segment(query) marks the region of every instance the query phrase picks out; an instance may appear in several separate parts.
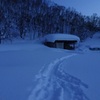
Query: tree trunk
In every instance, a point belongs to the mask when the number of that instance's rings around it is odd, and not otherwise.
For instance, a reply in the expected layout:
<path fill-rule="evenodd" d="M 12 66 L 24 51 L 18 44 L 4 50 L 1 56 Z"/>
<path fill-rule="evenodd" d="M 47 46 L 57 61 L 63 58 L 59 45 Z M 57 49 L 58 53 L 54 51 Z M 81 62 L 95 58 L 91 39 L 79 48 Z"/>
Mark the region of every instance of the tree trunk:
<path fill-rule="evenodd" d="M 0 33 L 0 45 L 1 43 L 1 31 Z"/>

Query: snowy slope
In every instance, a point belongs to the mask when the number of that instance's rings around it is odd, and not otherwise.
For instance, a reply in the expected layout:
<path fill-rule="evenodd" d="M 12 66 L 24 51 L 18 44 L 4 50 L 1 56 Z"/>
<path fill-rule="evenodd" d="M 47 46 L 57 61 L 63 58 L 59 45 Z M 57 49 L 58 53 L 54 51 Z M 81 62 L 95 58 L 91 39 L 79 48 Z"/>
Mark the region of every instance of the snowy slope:
<path fill-rule="evenodd" d="M 60 50 L 52 49 L 46 47 L 39 43 L 32 42 L 28 41 L 21 41 L 21 44 L 20 42 L 16 42 L 11 44 L 4 44 L 0 45 L 0 100 L 27 100 L 30 93 L 35 83 L 34 82 L 34 78 L 35 76 L 44 65 L 49 63 L 53 61 L 58 58 L 62 57 L 69 54 L 64 51 Z"/>
<path fill-rule="evenodd" d="M 100 74 L 100 52 L 90 52 L 86 53 L 83 54 L 79 55 L 78 55 L 74 57 L 69 59 L 63 63 L 64 65 L 63 67 L 66 72 L 74 76 L 75 77 L 79 78 L 81 80 L 87 84 L 89 88 L 86 90 L 85 91 L 85 92 L 90 99 L 91 100 L 100 100 L 100 76 L 99 78 Z"/>
<path fill-rule="evenodd" d="M 36 85 L 36 86 L 33 90 L 31 95 L 30 95 L 28 100 L 67 100 L 65 99 L 72 100 L 76 100 L 74 99 L 81 100 L 79 99 L 84 100 L 88 100 L 87 96 L 83 93 L 83 91 L 80 86 L 82 86 L 86 88 L 88 87 L 87 85 L 80 80 L 74 77 L 69 74 L 68 74 L 62 70 L 62 67 L 63 61 L 69 59 L 69 58 L 74 56 L 77 54 L 71 54 L 73 55 L 68 55 L 59 59 L 58 59 L 51 63 L 47 66 L 47 65 L 44 66 L 37 76 Z"/>
<path fill-rule="evenodd" d="M 75 51 L 70 51 L 61 49 L 49 48 L 43 45 L 37 41 L 26 41 L 14 42 L 11 44 L 4 44 L 0 45 L 0 100 L 67 100 L 89 100 L 100 100 L 100 89 L 100 78 L 99 80 L 100 72 L 100 67 L 99 69 L 100 63 L 100 51 L 92 51 L 88 49 L 88 47 L 98 43 L 99 46 L 100 41 L 98 37 L 100 36 L 94 36 L 94 38 L 88 40 L 82 43 L 79 49 Z"/>
<path fill-rule="evenodd" d="M 89 47 L 99 47 L 100 49 L 100 33 L 98 33 L 94 35 L 93 38 L 89 38 L 80 45 L 82 45 L 81 47 L 81 51 L 83 48 L 83 53 L 73 57 L 74 58 L 71 58 L 64 62 L 63 65 L 64 71 L 65 69 L 67 73 L 69 73 L 74 76 L 82 80 L 86 83 L 87 83 L 89 87 L 85 92 L 90 99 L 91 100 L 100 100 L 100 76 L 99 78 L 100 74 L 100 50 L 94 51 L 89 50 Z"/>

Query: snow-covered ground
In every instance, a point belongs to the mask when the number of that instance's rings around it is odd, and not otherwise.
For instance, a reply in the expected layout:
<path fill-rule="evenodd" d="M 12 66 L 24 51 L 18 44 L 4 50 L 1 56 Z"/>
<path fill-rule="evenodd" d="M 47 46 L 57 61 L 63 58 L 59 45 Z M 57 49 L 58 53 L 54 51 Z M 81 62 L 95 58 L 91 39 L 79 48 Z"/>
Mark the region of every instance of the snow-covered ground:
<path fill-rule="evenodd" d="M 89 100 L 100 100 L 100 77 L 99 79 L 100 73 L 100 51 L 92 51 L 88 49 L 90 46 L 95 45 L 99 45 L 100 43 L 100 38 L 97 34 L 91 39 L 87 39 L 85 42 L 81 43 L 80 48 L 74 51 L 62 50 L 64 49 L 49 48 L 40 43 L 36 41 L 32 41 L 26 40 L 28 41 L 13 42 L 12 44 L 8 43 L 10 44 L 5 43 L 0 45 L 0 100 L 67 100 Z"/>

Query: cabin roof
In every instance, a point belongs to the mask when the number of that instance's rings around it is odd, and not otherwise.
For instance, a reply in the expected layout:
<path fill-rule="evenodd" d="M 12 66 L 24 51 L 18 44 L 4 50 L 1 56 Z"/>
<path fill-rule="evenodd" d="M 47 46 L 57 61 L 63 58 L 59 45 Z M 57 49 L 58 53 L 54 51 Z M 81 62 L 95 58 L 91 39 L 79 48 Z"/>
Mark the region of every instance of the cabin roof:
<path fill-rule="evenodd" d="M 56 33 L 58 34 L 49 34 L 44 37 L 45 42 L 54 42 L 59 40 L 60 41 L 75 41 L 79 42 L 80 40 L 80 38 L 74 35 L 66 34 Z"/>

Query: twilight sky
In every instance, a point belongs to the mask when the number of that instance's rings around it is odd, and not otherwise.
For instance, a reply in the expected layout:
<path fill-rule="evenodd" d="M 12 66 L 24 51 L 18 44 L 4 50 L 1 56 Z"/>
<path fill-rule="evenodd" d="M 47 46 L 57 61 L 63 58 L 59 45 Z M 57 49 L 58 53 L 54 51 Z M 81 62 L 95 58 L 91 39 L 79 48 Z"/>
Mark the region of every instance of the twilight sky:
<path fill-rule="evenodd" d="M 89 16 L 93 14 L 93 13 L 97 13 L 99 17 L 100 15 L 100 0 L 50 0 L 52 1 L 59 4 L 64 6 L 67 7 L 72 7 L 76 9 L 76 11 L 80 12 L 84 15 L 89 15 Z"/>

